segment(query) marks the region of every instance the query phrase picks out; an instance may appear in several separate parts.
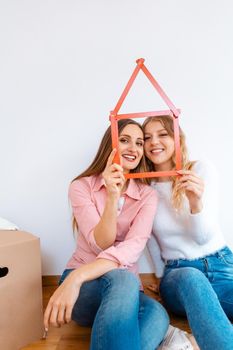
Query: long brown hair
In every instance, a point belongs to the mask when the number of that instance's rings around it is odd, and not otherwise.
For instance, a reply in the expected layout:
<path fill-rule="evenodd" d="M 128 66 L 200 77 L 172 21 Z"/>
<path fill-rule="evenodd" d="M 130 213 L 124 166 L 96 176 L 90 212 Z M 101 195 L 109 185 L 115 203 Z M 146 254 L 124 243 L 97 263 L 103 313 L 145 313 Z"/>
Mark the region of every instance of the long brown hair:
<path fill-rule="evenodd" d="M 111 126 L 109 126 L 105 132 L 100 144 L 98 150 L 94 159 L 87 169 L 80 174 L 72 180 L 72 182 L 81 178 L 101 174 L 104 170 L 109 156 L 112 150 Z M 118 130 L 119 136 L 123 129 L 128 125 L 135 125 L 139 127 L 143 131 L 142 125 L 131 119 L 124 119 L 118 121 Z M 132 173 L 143 172 L 147 171 L 147 165 L 144 154 L 137 167 L 129 171 Z M 78 228 L 77 222 L 73 216 L 73 230 Z M 146 183 L 144 179 L 135 179 L 136 182 Z"/>
<path fill-rule="evenodd" d="M 169 136 L 171 136 L 174 140 L 174 127 L 173 120 L 171 116 L 167 115 L 168 116 L 163 116 L 147 118 L 144 122 L 142 126 L 145 133 L 145 127 L 151 122 L 156 121 L 160 122 L 167 132 Z M 181 154 L 182 164 L 182 168 L 187 170 L 191 170 L 195 162 L 189 160 L 184 131 L 179 127 L 180 141 Z M 176 176 L 171 178 L 172 180 L 172 203 L 175 209 L 181 209 L 183 204 L 184 194 L 183 190 L 177 188 L 178 181 L 178 177 Z M 150 171 L 156 171 L 156 167 L 147 157 L 146 159 L 147 165 Z M 146 183 L 151 183 L 151 181 L 158 181 L 158 178 L 149 178 Z M 175 151 L 172 160 L 173 168 L 175 168 Z"/>

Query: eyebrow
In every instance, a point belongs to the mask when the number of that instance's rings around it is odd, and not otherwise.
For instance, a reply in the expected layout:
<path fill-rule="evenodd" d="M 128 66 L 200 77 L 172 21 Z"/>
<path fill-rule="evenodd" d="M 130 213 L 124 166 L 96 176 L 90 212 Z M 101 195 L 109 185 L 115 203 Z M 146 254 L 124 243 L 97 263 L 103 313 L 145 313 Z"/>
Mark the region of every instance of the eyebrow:
<path fill-rule="evenodd" d="M 125 137 L 131 138 L 131 136 L 126 134 L 121 134 L 120 137 L 124 136 Z M 137 140 L 142 140 L 143 142 L 143 138 L 138 137 Z"/>
<path fill-rule="evenodd" d="M 157 130 L 157 132 L 166 131 L 167 133 L 167 131 L 164 127 L 163 129 Z M 145 132 L 145 134 L 150 134 L 150 132 Z"/>

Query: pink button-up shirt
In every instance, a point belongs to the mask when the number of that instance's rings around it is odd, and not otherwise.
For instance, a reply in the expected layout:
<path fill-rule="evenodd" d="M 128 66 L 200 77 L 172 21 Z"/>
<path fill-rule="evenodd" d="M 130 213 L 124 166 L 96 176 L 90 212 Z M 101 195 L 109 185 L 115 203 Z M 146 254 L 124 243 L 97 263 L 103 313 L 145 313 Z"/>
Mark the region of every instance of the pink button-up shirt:
<path fill-rule="evenodd" d="M 124 204 L 118 214 L 116 239 L 113 245 L 103 251 L 97 244 L 94 235 L 94 230 L 100 219 L 104 210 L 107 194 L 102 175 L 96 176 L 83 177 L 71 183 L 69 190 L 69 196 L 73 209 L 73 213 L 78 224 L 79 231 L 77 241 L 77 248 L 68 263 L 66 268 L 76 268 L 84 264 L 89 263 L 99 258 L 108 259 L 118 263 L 120 268 L 125 268 L 137 274 L 137 262 L 142 252 L 151 233 L 152 226 L 157 204 L 157 196 L 155 190 L 146 185 L 140 184 L 130 178 L 126 191 L 122 195 L 124 198 Z"/>

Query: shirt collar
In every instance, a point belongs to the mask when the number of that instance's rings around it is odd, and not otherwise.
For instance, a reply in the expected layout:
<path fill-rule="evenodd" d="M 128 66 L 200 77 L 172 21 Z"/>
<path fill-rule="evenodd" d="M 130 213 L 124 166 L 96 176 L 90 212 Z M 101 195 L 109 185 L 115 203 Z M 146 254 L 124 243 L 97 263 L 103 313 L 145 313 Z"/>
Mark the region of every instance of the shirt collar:
<path fill-rule="evenodd" d="M 126 191 L 122 194 L 126 194 L 127 196 L 136 200 L 140 200 L 141 198 L 139 185 L 137 184 L 135 180 L 131 179 L 129 179 L 129 182 Z M 96 176 L 96 180 L 94 185 L 93 187 L 93 191 L 97 192 L 104 186 L 105 188 L 105 184 L 102 174 Z"/>
<path fill-rule="evenodd" d="M 139 186 L 135 180 L 131 179 L 129 179 L 128 187 L 127 188 L 125 192 L 123 193 L 130 197 L 136 200 L 140 200 L 141 198 Z"/>
<path fill-rule="evenodd" d="M 96 176 L 96 180 L 93 187 L 93 191 L 97 192 L 99 191 L 101 187 L 105 186 L 105 184 L 102 174 L 100 174 Z"/>

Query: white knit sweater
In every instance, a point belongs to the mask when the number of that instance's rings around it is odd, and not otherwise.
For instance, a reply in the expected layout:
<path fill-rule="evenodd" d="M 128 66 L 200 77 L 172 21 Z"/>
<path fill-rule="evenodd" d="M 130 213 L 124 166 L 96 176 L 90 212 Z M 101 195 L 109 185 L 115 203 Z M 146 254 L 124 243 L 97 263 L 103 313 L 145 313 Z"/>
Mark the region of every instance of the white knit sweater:
<path fill-rule="evenodd" d="M 176 259 L 196 259 L 213 253 L 222 248 L 226 245 L 218 221 L 218 202 L 217 179 L 216 171 L 212 164 L 208 162 L 197 161 L 192 170 L 203 179 L 205 184 L 205 188 L 203 196 L 203 208 L 201 212 L 197 214 L 191 214 L 190 212 L 188 200 L 185 198 L 184 207 L 181 211 L 177 211 L 171 206 L 172 182 L 154 182 L 151 186 L 157 190 L 159 200 L 156 215 L 154 220 L 152 236 L 147 245 L 154 265 L 157 277 L 161 277 L 163 274 L 165 260 Z"/>

